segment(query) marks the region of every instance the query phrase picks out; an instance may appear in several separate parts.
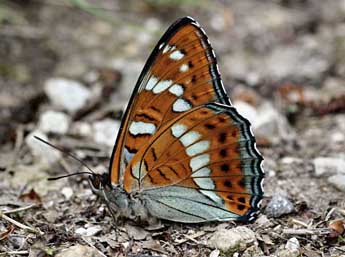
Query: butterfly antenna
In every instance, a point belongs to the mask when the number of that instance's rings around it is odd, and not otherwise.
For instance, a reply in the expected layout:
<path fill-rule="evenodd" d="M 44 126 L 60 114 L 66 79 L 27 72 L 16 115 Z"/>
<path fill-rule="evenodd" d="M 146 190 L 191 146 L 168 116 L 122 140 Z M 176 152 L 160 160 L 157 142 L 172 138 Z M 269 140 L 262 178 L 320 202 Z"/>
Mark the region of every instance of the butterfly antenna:
<path fill-rule="evenodd" d="M 56 177 L 52 177 L 48 178 L 49 181 L 62 179 L 63 178 L 70 177 L 76 175 L 80 175 L 85 174 L 94 175 L 94 173 L 86 172 L 76 172 L 78 173 L 69 174 Z"/>
<path fill-rule="evenodd" d="M 80 163 L 90 171 L 90 172 L 82 172 L 70 174 L 59 177 L 48 179 L 50 180 L 54 180 L 59 178 L 68 177 L 73 175 L 86 174 L 90 174 L 90 173 L 94 175 L 95 173 L 86 163 L 78 158 L 74 155 L 68 152 L 57 146 L 53 145 L 45 140 L 39 137 L 35 136 L 34 137 L 34 138 L 51 147 L 65 154 L 71 158 L 79 162 Z"/>

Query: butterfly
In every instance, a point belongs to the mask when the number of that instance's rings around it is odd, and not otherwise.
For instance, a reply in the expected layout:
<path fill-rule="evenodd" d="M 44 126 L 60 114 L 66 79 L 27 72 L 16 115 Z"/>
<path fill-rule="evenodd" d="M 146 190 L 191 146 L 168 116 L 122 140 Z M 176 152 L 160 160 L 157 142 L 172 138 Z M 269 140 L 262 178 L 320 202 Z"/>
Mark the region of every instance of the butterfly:
<path fill-rule="evenodd" d="M 125 218 L 143 222 L 161 219 L 184 223 L 197 223 L 213 221 L 241 220 L 250 221 L 258 214 L 263 196 L 263 185 L 264 172 L 262 166 L 263 158 L 256 147 L 249 121 L 242 117 L 232 105 L 222 83 L 215 54 L 205 32 L 192 17 L 184 17 L 172 24 L 161 38 L 148 59 L 140 75 L 125 112 L 112 154 L 108 173 L 89 176 L 92 190 L 104 199 L 114 219 Z"/>

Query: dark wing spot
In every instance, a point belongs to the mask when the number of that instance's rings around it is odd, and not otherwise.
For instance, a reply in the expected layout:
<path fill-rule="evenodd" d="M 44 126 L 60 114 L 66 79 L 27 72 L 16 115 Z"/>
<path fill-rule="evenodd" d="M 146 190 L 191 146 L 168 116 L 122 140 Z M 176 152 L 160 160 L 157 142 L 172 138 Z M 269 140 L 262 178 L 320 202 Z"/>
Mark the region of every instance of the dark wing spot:
<path fill-rule="evenodd" d="M 157 158 L 154 148 L 152 147 L 151 149 L 154 161 L 158 160 L 157 159 Z"/>
<path fill-rule="evenodd" d="M 194 67 L 193 63 L 190 61 L 188 63 L 189 68 L 190 68 Z"/>
<path fill-rule="evenodd" d="M 139 120 L 135 118 L 138 118 L 136 117 L 140 118 L 140 117 L 150 121 L 155 121 L 155 118 L 154 118 L 149 115 L 144 113 L 139 113 L 141 114 L 136 114 L 134 119 L 132 120 Z"/>
<path fill-rule="evenodd" d="M 227 164 L 222 164 L 221 167 L 220 167 L 223 172 L 228 172 L 229 170 L 229 165 Z"/>
<path fill-rule="evenodd" d="M 228 195 L 227 198 L 232 201 L 234 200 L 234 199 L 232 195 Z"/>
<path fill-rule="evenodd" d="M 244 176 L 238 183 L 238 184 L 241 188 L 245 188 L 246 184 L 246 183 Z"/>
<path fill-rule="evenodd" d="M 242 211 L 247 207 L 244 205 L 238 204 L 237 206 L 238 210 Z"/>
<path fill-rule="evenodd" d="M 191 81 L 193 83 L 197 82 L 196 81 L 196 75 L 193 75 Z"/>
<path fill-rule="evenodd" d="M 150 106 L 151 109 L 159 113 L 160 113 L 160 109 L 157 108 L 153 106 Z"/>
<path fill-rule="evenodd" d="M 226 122 L 226 118 L 219 116 L 218 119 L 220 123 L 222 123 Z"/>
<path fill-rule="evenodd" d="M 227 155 L 227 149 L 223 148 L 225 149 L 221 149 L 219 153 L 222 157 L 226 157 Z"/>
<path fill-rule="evenodd" d="M 186 50 L 184 49 L 180 49 L 180 51 L 184 56 L 186 54 Z"/>
<path fill-rule="evenodd" d="M 204 126 L 208 129 L 212 129 L 216 128 L 216 126 L 212 124 L 208 123 L 207 122 Z"/>
<path fill-rule="evenodd" d="M 157 171 L 159 172 L 160 176 L 164 178 L 165 180 L 169 180 L 170 182 L 170 180 L 158 167 Z"/>
<path fill-rule="evenodd" d="M 225 180 L 224 182 L 224 186 L 231 188 L 232 186 L 232 184 L 230 180 Z"/>
<path fill-rule="evenodd" d="M 240 197 L 239 196 L 238 201 L 242 203 L 246 203 L 246 201 L 244 197 Z"/>
<path fill-rule="evenodd" d="M 225 143 L 227 135 L 227 133 L 225 132 L 223 132 L 219 134 L 219 142 L 221 143 Z"/>
<path fill-rule="evenodd" d="M 194 94 L 191 95 L 191 96 L 193 100 L 197 100 L 198 98 L 198 96 Z"/>
<path fill-rule="evenodd" d="M 237 131 L 235 129 L 234 131 L 232 131 L 231 135 L 233 136 L 231 137 L 236 137 L 237 135 Z"/>

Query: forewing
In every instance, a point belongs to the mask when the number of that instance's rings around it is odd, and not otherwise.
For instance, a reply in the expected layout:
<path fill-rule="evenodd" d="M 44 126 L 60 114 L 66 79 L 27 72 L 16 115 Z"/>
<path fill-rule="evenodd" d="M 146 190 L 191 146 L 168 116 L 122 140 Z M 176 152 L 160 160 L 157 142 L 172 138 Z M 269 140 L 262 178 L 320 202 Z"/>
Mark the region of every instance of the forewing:
<path fill-rule="evenodd" d="M 230 105 L 230 101 L 223 87 L 218 69 L 214 52 L 205 33 L 196 21 L 188 16 L 179 20 L 169 28 L 160 40 L 150 56 L 139 78 L 124 116 L 119 134 L 111 157 L 110 168 L 111 180 L 113 184 L 122 184 L 123 173 L 128 163 L 139 150 L 162 126 L 173 119 L 197 106 L 214 101 Z"/>
<path fill-rule="evenodd" d="M 143 196 L 150 194 L 149 199 L 182 211 L 183 207 L 178 204 L 179 200 L 174 200 L 176 197 L 192 206 L 200 205 L 201 209 L 208 205 L 222 210 L 223 214 L 219 219 L 250 219 L 257 212 L 263 195 L 262 184 L 264 174 L 261 165 L 263 159 L 255 146 L 255 139 L 251 132 L 249 121 L 244 118 L 232 107 L 216 103 L 210 103 L 189 110 L 161 128 L 141 150 L 134 156 L 125 173 L 124 187 L 127 192 L 140 191 Z M 198 198 L 187 195 L 179 196 L 178 190 L 185 191 L 193 188 L 198 194 Z M 206 220 L 214 219 L 206 216 Z M 157 197 L 163 194 L 167 197 Z M 228 212 L 228 217 L 223 213 Z M 167 195 L 167 191 L 172 193 Z"/>

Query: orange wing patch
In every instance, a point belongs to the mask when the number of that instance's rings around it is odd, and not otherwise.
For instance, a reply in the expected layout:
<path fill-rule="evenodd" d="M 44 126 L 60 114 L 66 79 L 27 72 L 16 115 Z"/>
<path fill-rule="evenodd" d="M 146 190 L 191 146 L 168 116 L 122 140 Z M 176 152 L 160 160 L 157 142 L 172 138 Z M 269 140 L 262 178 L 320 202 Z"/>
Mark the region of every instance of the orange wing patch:
<path fill-rule="evenodd" d="M 204 32 L 195 21 L 190 20 L 185 24 L 176 24 L 177 28 L 173 25 L 162 38 L 151 55 L 139 79 L 131 100 L 116 143 L 113 151 L 110 170 L 112 184 L 122 184 L 122 180 L 125 168 L 136 153 L 151 139 L 154 134 L 170 121 L 197 106 L 216 101 L 230 104 L 221 82 L 214 53 L 209 42 Z"/>
<path fill-rule="evenodd" d="M 252 189 L 252 182 L 261 180 L 263 175 L 258 167 L 261 160 L 254 153 L 254 142 L 249 129 L 249 123 L 240 116 L 233 108 L 215 104 L 208 104 L 204 106 L 196 107 L 180 116 L 163 126 L 137 154 L 130 163 L 125 173 L 124 187 L 127 192 L 152 189 L 157 187 L 176 186 L 194 188 L 223 208 L 242 215 L 248 212 L 251 207 L 251 196 L 261 194 L 261 188 Z"/>

